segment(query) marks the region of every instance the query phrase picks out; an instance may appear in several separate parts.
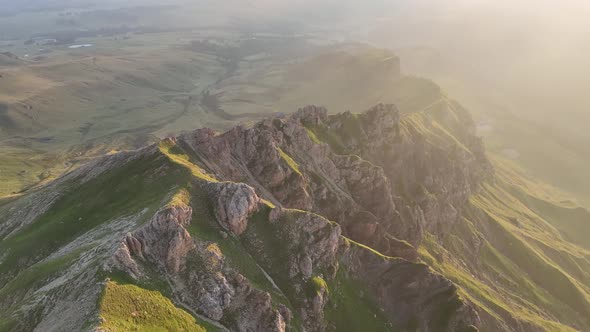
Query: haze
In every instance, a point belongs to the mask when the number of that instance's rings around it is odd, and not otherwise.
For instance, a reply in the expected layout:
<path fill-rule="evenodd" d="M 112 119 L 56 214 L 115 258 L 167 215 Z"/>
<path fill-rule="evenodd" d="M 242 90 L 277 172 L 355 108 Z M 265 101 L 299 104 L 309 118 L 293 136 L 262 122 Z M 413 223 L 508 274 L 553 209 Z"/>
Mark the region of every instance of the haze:
<path fill-rule="evenodd" d="M 590 94 L 590 5 L 589 1 L 477 0 L 0 0 L 0 331 L 142 331 L 479 332 L 590 331 Z"/>
<path fill-rule="evenodd" d="M 83 0 L 59 1 L 47 0 L 13 1 L 1 0 L 0 37 L 6 40 L 25 38 L 53 29 L 53 19 L 47 21 L 41 10 L 57 11 L 67 8 L 76 8 L 80 11 L 108 10 L 112 13 L 127 11 L 123 14 L 76 22 L 74 26 L 61 25 L 58 29 L 93 29 L 97 26 L 111 27 L 124 25 L 168 29 L 213 26 L 230 22 L 244 31 L 272 31 L 296 35 L 319 33 L 332 42 L 362 42 L 394 50 L 401 58 L 403 72 L 432 79 L 472 111 L 480 123 L 494 123 L 494 133 L 484 133 L 491 151 L 517 150 L 520 160 L 529 170 L 553 184 L 586 195 L 590 180 L 581 180 L 585 162 L 590 155 L 590 134 L 586 124 L 589 120 L 590 96 L 586 90 L 590 83 L 590 23 L 587 19 L 590 7 L 586 1 L 488 1 L 484 0 L 352 1 L 271 0 L 179 1 L 108 1 L 98 2 Z M 528 126 L 510 129 L 506 124 L 521 122 Z M 150 12 L 154 5 L 161 9 Z"/>

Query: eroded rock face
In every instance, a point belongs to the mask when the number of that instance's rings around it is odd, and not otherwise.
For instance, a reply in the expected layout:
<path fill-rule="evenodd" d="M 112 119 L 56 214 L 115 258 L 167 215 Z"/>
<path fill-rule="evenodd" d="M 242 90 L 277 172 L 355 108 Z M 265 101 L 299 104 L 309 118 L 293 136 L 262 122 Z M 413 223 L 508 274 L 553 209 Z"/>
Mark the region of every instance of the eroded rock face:
<path fill-rule="evenodd" d="M 309 105 L 299 109 L 297 112 L 292 115 L 292 119 L 303 124 L 305 126 L 315 126 L 323 124 L 328 118 L 328 110 L 324 107 L 312 105 Z"/>
<path fill-rule="evenodd" d="M 243 183 L 238 183 L 227 182 L 219 184 L 215 183 L 210 185 L 212 195 L 215 201 L 215 215 L 220 225 L 225 229 L 237 235 L 241 235 L 247 228 L 247 220 L 250 214 L 258 210 L 260 199 L 253 188 Z"/>
<path fill-rule="evenodd" d="M 128 233 L 113 258 L 116 266 L 137 278 L 142 274 L 133 256 L 157 264 L 171 273 L 178 273 L 187 255 L 195 246 L 190 235 L 186 229 L 191 219 L 192 209 L 187 206 L 173 206 L 162 209 L 155 214 L 146 226 L 133 233 Z"/>
<path fill-rule="evenodd" d="M 417 246 L 421 243 L 422 233 L 426 230 L 435 235 L 446 233 L 460 216 L 462 207 L 484 179 L 489 178 L 493 171 L 485 155 L 481 140 L 474 135 L 475 126 L 468 112 L 456 106 L 451 110 L 412 114 L 402 119 L 394 106 L 378 105 L 366 113 L 365 129 L 359 135 L 361 139 L 350 142 L 347 148 L 376 165 L 382 166 L 386 176 L 390 182 L 390 190 L 405 227 L 396 227 L 389 229 L 392 234 Z M 336 115 L 327 126 L 332 127 L 343 121 Z M 460 139 L 460 143 L 439 127 L 451 128 L 453 136 Z"/>
<path fill-rule="evenodd" d="M 158 267 L 166 276 L 178 301 L 198 313 L 214 321 L 221 321 L 225 325 L 236 331 L 266 331 L 281 332 L 285 331 L 285 319 L 278 309 L 273 309 L 271 298 L 268 293 L 252 286 L 245 277 L 226 264 L 224 256 L 216 244 L 194 240 L 185 228 L 191 223 L 192 208 L 183 205 L 164 208 L 157 212 L 147 225 L 132 233 L 126 235 L 110 261 L 110 265 L 127 273 L 137 279 L 147 277 L 142 264 L 148 264 Z M 224 207 L 224 220 L 235 233 L 237 225 L 246 225 L 246 219 L 258 203 L 258 198 L 250 186 L 226 183 L 222 185 L 218 198 Z"/>
<path fill-rule="evenodd" d="M 233 318 L 236 322 L 236 331 L 285 331 L 286 327 L 286 319 L 283 314 L 290 314 L 289 310 L 285 308 L 281 311 L 281 309 L 272 310 L 272 300 L 269 293 L 260 291 L 247 282 L 245 282 L 245 278 L 240 275 L 236 278 L 237 286 L 237 301 L 232 309 L 235 314 Z M 240 303 L 248 303 L 248 306 L 240 306 Z"/>
<path fill-rule="evenodd" d="M 184 135 L 180 138 L 181 144 L 199 155 L 203 161 L 203 167 L 223 179 L 246 182 L 258 191 L 260 195 L 276 204 L 291 208 L 315 211 L 331 220 L 336 220 L 341 224 L 346 235 L 367 244 L 382 246 L 378 249 L 387 249 L 387 244 L 381 245 L 382 240 L 371 236 L 384 230 L 383 225 L 400 224 L 400 217 L 396 209 L 390 189 L 390 184 L 382 168 L 353 155 L 338 155 L 333 153 L 328 145 L 315 143 L 311 138 L 307 127 L 324 125 L 329 119 L 325 108 L 309 106 L 302 109 L 286 120 L 275 119 L 263 121 L 248 129 L 237 127 L 223 134 L 216 136 L 208 130 L 199 130 L 193 133 Z M 234 229 L 239 233 L 243 232 L 243 223 Z M 390 126 L 374 121 L 388 130 L 392 130 Z"/>
<path fill-rule="evenodd" d="M 291 202 L 293 207 L 307 209 L 311 208 L 311 198 L 305 188 L 305 180 L 301 173 L 297 171 L 285 156 L 289 155 L 289 151 L 281 150 L 282 143 L 285 138 L 284 132 L 276 127 L 283 123 L 277 119 L 273 120 L 269 119 L 259 123 L 253 128 L 247 129 L 237 127 L 219 136 L 203 135 L 201 130 L 180 137 L 182 143 L 193 150 L 196 154 L 202 156 L 204 167 L 224 180 L 247 183 L 265 195 L 268 199 L 278 202 L 286 201 Z"/>
<path fill-rule="evenodd" d="M 417 249 L 425 232 L 436 235 L 445 234 L 462 215 L 461 209 L 482 181 L 490 176 L 491 169 L 483 151 L 481 140 L 474 136 L 474 124 L 468 114 L 459 108 L 446 112 L 427 112 L 402 118 L 398 109 L 392 105 L 378 105 L 360 116 L 348 112 L 329 117 L 325 108 L 308 106 L 286 119 L 267 120 L 248 129 L 240 128 L 218 136 L 208 136 L 208 141 L 185 137 L 186 143 L 200 155 L 207 155 L 207 165 L 230 165 L 230 179 L 249 183 L 264 197 L 285 207 L 311 210 L 340 224 L 344 235 L 376 249 L 385 254 L 416 262 L 418 257 Z M 314 270 L 309 258 L 302 255 L 291 266 L 291 276 L 298 275 L 308 278 Z M 444 290 L 445 279 L 420 270 L 419 266 L 408 262 L 416 275 L 426 284 L 435 281 L 440 284 L 430 291 Z M 288 154 L 297 165 L 298 171 L 284 167 L 284 160 L 275 150 Z M 446 290 L 452 303 L 457 297 L 452 287 Z M 439 124 L 449 129 L 459 142 L 440 129 Z M 267 152 L 257 160 L 250 151 Z M 429 326 L 426 317 L 430 314 L 424 313 L 422 326 Z M 264 142 L 264 146 L 253 149 L 257 142 Z M 477 318 L 465 320 L 477 324 Z M 408 312 L 419 309 L 410 305 Z M 275 211 L 271 220 L 278 220 Z M 414 294 L 419 297 L 426 294 Z"/>
<path fill-rule="evenodd" d="M 271 297 L 268 293 L 256 288 L 242 275 L 227 265 L 217 245 L 210 244 L 205 247 L 198 248 L 197 253 L 188 263 L 187 267 L 174 281 L 176 291 L 181 301 L 190 307 L 194 308 L 208 318 L 220 322 L 236 331 L 284 331 L 285 327 L 283 318 L 278 310 L 273 309 Z"/>
<path fill-rule="evenodd" d="M 325 108 L 313 106 L 304 107 L 288 118 L 264 120 L 250 128 L 237 127 L 219 136 L 209 130 L 201 130 L 181 136 L 179 143 L 203 159 L 201 166 L 222 179 L 247 183 L 263 197 L 280 206 L 313 211 L 339 224 L 344 235 L 378 250 L 385 255 L 404 258 L 408 265 L 388 263 L 392 272 L 398 267 L 408 269 L 403 275 L 415 274 L 425 291 L 448 292 L 448 299 L 437 299 L 433 303 L 454 303 L 457 297 L 453 288 L 445 284 L 448 280 L 422 269 L 423 265 L 412 263 L 418 261 L 417 249 L 426 231 L 435 235 L 445 234 L 462 215 L 461 209 L 482 181 L 489 176 L 491 169 L 484 153 L 481 141 L 474 136 L 473 123 L 468 114 L 459 108 L 447 113 L 425 112 L 402 118 L 394 105 L 378 105 L 363 114 L 346 113 L 330 116 Z M 246 215 L 252 212 L 245 204 L 234 213 L 228 211 L 228 204 L 237 188 L 229 187 L 223 193 L 223 204 L 218 203 L 218 219 L 223 227 L 237 235 L 245 234 L 247 228 Z M 307 280 L 315 274 L 318 256 L 311 250 L 287 257 L 289 278 Z M 320 322 L 317 310 L 325 300 L 311 300 L 301 307 L 311 322 Z M 396 287 L 405 287 L 402 281 L 388 285 L 381 285 L 376 293 L 382 298 L 390 297 L 403 302 L 402 298 L 389 294 Z M 435 314 L 430 309 L 422 311 L 423 317 L 417 317 L 426 331 Z M 270 211 L 270 224 L 281 223 L 284 212 L 280 208 Z M 406 304 L 407 311 L 395 319 L 408 319 L 409 312 L 422 310 L 417 304 Z M 323 224 L 312 217 L 300 217 L 302 225 Z M 471 315 L 470 307 L 462 303 L 457 310 Z M 460 142 L 441 130 L 439 124 L 444 124 Z M 320 242 L 321 246 L 335 247 L 339 240 Z M 330 255 L 328 266 L 336 266 L 338 259 Z M 311 323 L 307 328 L 321 330 L 322 326 Z M 310 243 L 296 237 L 290 237 L 289 241 Z M 427 294 L 418 292 L 411 295 L 421 299 Z M 468 323 L 477 323 L 477 319 L 467 318 Z M 389 274 L 385 270 L 378 273 L 385 277 Z M 294 286 L 303 289 L 303 285 L 294 282 Z"/>
<path fill-rule="evenodd" d="M 375 215 L 381 227 L 379 234 L 387 234 L 401 240 L 406 240 L 416 247 L 420 245 L 425 230 L 434 235 L 445 234 L 462 215 L 461 209 L 483 181 L 490 178 L 493 171 L 485 155 L 481 140 L 474 136 L 474 124 L 467 112 L 456 105 L 450 105 L 451 110 L 432 111 L 408 115 L 402 118 L 394 105 L 378 105 L 363 115 L 355 117 L 346 113 L 329 117 L 323 125 L 339 137 L 345 151 L 359 156 L 373 165 L 381 166 L 388 183 L 384 184 L 393 200 L 395 212 L 379 213 L 379 209 L 367 209 Z M 369 202 L 389 202 L 388 196 L 382 194 L 371 197 L 365 193 Z M 387 253 L 388 244 L 378 239 L 374 239 L 372 245 Z M 445 131 L 440 129 L 441 123 L 452 132 L 453 138 Z M 362 184 L 354 192 L 363 193 L 362 188 L 368 188 Z M 355 198 L 355 202 L 362 202 L 362 198 Z M 371 207 L 366 203 L 360 203 L 364 207 Z M 351 127 L 355 133 L 351 136 Z"/>
<path fill-rule="evenodd" d="M 324 307 L 328 300 L 328 296 L 321 291 L 318 299 L 315 292 L 309 293 L 310 281 L 315 277 L 333 278 L 338 268 L 338 254 L 341 240 L 341 227 L 316 214 L 298 210 L 289 210 L 278 207 L 268 211 L 268 218 L 256 220 L 241 237 L 241 241 L 249 253 L 277 284 L 284 294 L 288 296 L 294 308 L 295 312 L 301 318 L 306 331 L 322 331 L 324 327 Z M 289 321 L 292 314 L 285 308 L 278 308 L 285 321 Z"/>

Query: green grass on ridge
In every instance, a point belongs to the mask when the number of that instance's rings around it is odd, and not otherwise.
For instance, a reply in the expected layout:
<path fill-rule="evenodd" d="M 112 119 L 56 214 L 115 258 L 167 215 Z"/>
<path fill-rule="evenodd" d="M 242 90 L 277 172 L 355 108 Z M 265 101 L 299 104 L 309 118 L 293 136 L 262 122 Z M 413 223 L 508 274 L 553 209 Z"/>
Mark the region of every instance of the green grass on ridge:
<path fill-rule="evenodd" d="M 0 252 L 8 252 L 0 267 L 0 285 L 4 284 L 21 270 L 33 264 L 84 233 L 115 218 L 134 215 L 146 208 L 151 210 L 144 215 L 147 219 L 155 212 L 165 197 L 181 178 L 188 179 L 191 175 L 183 169 L 175 167 L 160 155 L 152 155 L 129 162 L 123 166 L 100 175 L 81 186 L 70 187 L 53 205 L 46 213 L 11 237 L 0 243 Z"/>
<path fill-rule="evenodd" d="M 277 148 L 279 152 L 281 157 L 288 165 L 292 170 L 300 176 L 302 176 L 299 166 L 296 161 L 281 149 L 279 148 Z"/>
<path fill-rule="evenodd" d="M 110 332 L 143 331 L 149 332 L 180 331 L 203 332 L 212 330 L 205 327 L 187 312 L 177 307 L 168 299 L 158 292 L 144 289 L 134 285 L 128 284 L 122 285 L 109 280 L 106 285 L 99 306 L 100 315 L 103 320 L 100 327 Z"/>

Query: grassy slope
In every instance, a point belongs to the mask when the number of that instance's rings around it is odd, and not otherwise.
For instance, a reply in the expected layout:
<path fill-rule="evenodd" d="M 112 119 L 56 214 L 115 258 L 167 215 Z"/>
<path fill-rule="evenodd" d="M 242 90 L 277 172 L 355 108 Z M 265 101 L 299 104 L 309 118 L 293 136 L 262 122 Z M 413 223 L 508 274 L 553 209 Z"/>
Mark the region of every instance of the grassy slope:
<path fill-rule="evenodd" d="M 360 282 L 353 279 L 345 271 L 340 271 L 335 279 L 327 281 L 322 277 L 326 272 L 316 270 L 306 286 L 308 296 L 312 297 L 321 289 L 326 289 L 329 298 L 325 311 L 325 318 L 328 331 L 391 331 L 389 323 L 370 296 L 370 291 Z M 298 245 L 289 239 L 290 229 L 303 212 L 298 210 L 285 210 L 285 216 L 274 224 L 268 223 L 267 211 L 261 211 L 251 221 L 247 230 L 242 239 L 245 246 L 257 260 L 261 266 L 266 266 L 268 271 L 292 304 L 304 300 L 294 294 L 292 281 L 285 277 L 288 273 L 288 257 L 292 257 L 299 250 Z"/>
<path fill-rule="evenodd" d="M 119 168 L 110 171 L 90 181 L 82 186 L 70 186 L 61 198 L 43 215 L 34 222 L 21 230 L 16 234 L 0 243 L 0 250 L 8 253 L 0 266 L 2 285 L 21 270 L 33 264 L 84 233 L 115 218 L 134 215 L 147 207 L 152 214 L 179 178 L 188 176 L 187 172 L 181 169 L 175 169 L 158 176 L 155 172 L 162 167 L 171 167 L 162 156 L 148 156 L 131 162 Z"/>
<path fill-rule="evenodd" d="M 362 282 L 355 280 L 349 276 L 343 271 L 339 271 L 335 279 L 329 283 L 330 295 L 330 299 L 327 305 L 325 313 L 328 324 L 327 331 L 341 331 L 345 332 L 364 331 L 396 331 L 389 325 L 388 321 L 369 294 L 371 293 Z"/>
<path fill-rule="evenodd" d="M 106 284 L 100 303 L 99 308 L 102 321 L 100 328 L 113 332 L 122 331 L 144 331 L 148 332 L 171 331 L 187 331 L 196 332 L 213 331 L 213 329 L 198 324 L 194 317 L 185 311 L 176 307 L 170 300 L 157 291 L 146 290 L 134 285 L 128 284 L 122 285 L 109 280 Z"/>
<path fill-rule="evenodd" d="M 400 50 L 405 68 L 433 79 L 455 98 L 472 111 L 476 119 L 492 127 L 483 133 L 489 152 L 501 153 L 505 149 L 515 149 L 520 156 L 514 161 L 532 173 L 535 178 L 572 193 L 581 201 L 586 208 L 590 207 L 590 178 L 585 175 L 590 154 L 587 131 L 583 127 L 586 122 L 584 112 L 577 114 L 572 110 L 581 107 L 580 100 L 562 97 L 559 93 L 553 94 L 551 102 L 535 96 L 511 96 L 508 92 L 512 89 L 490 89 L 489 84 L 482 84 L 469 75 L 461 76 L 466 67 L 443 68 L 449 64 L 445 61 L 437 61 L 439 56 L 427 51 L 421 54 L 411 50 Z M 559 106 L 555 108 L 554 101 L 560 101 Z"/>
<path fill-rule="evenodd" d="M 457 222 L 441 239 L 428 234 L 420 250 L 421 257 L 434 268 L 455 282 L 460 286 L 462 295 L 482 308 L 486 318 L 493 318 L 508 326 L 516 325 L 510 316 L 516 317 L 526 324 L 541 327 L 550 331 L 574 330 L 560 322 L 567 322 L 578 328 L 589 328 L 590 322 L 587 318 L 590 314 L 590 252 L 583 248 L 589 244 L 583 235 L 590 224 L 590 214 L 569 201 L 564 200 L 548 187 L 528 179 L 514 169 L 514 165 L 503 163 L 494 158 L 498 179 L 485 185 L 482 191 L 471 199 L 467 212 L 467 218 Z M 444 117 L 449 116 L 459 116 L 452 101 L 430 106 L 427 111 L 413 113 L 403 117 L 400 126 L 402 134 L 417 133 L 432 144 L 439 146 L 456 146 L 468 152 L 467 148 L 454 135 L 454 130 L 444 125 Z M 314 135 L 321 140 L 332 139 L 325 133 L 315 130 Z"/>
<path fill-rule="evenodd" d="M 473 214 L 457 223 L 451 231 L 440 241 L 429 235 L 420 251 L 423 259 L 459 285 L 465 297 L 478 305 L 488 314 L 499 319 L 509 326 L 514 323 L 506 317 L 513 315 L 527 323 L 551 331 L 561 331 L 574 330 L 570 327 L 559 322 L 570 322 L 583 329 L 590 326 L 587 318 L 590 312 L 590 291 L 587 286 L 590 281 L 590 252 L 563 240 L 560 232 L 538 214 L 528 208 L 524 203 L 497 184 L 487 184 L 482 192 L 472 198 L 471 202 Z M 474 254 L 471 246 L 466 243 L 475 237 L 481 238 L 481 249 Z M 553 205 L 556 210 L 562 209 Z"/>
<path fill-rule="evenodd" d="M 168 196 L 179 184 L 188 183 L 192 177 L 189 169 L 181 167 L 165 154 L 157 152 L 145 154 L 141 157 L 108 171 L 81 185 L 74 180 L 63 184 L 64 193 L 50 208 L 47 212 L 12 236 L 0 242 L 0 249 L 5 253 L 0 268 L 2 285 L 0 289 L 0 312 L 0 330 L 17 327 L 18 308 L 25 303 L 34 290 L 52 280 L 73 263 L 84 248 L 49 261 L 38 262 L 90 230 L 119 218 L 131 216 L 142 212 L 142 222 L 146 220 L 159 208 L 164 204 L 167 196 L 171 205 L 184 200 L 183 192 Z M 115 325 L 116 330 L 129 330 L 123 326 Z M 27 324 L 35 324 L 34 320 L 27 316 Z M 12 202 L 8 200 L 3 208 L 10 208 Z"/>
<path fill-rule="evenodd" d="M 275 288 L 265 275 L 263 270 L 259 267 L 257 262 L 248 252 L 241 241 L 233 236 L 225 237 L 221 235 L 223 230 L 216 221 L 213 210 L 213 205 L 203 187 L 206 183 L 218 181 L 204 172 L 194 161 L 196 159 L 172 141 L 165 141 L 160 144 L 160 151 L 173 163 L 190 172 L 192 176 L 190 180 L 179 180 L 176 193 L 172 195 L 169 204 L 189 204 L 193 210 L 192 222 L 188 229 L 193 238 L 207 242 L 219 249 L 228 264 L 239 271 L 251 281 L 254 286 L 270 293 L 273 299 L 274 305 L 282 303 L 293 310 L 293 306 L 280 289 Z M 137 285 L 155 290 L 167 296 L 170 292 L 165 282 L 158 273 L 151 273 L 148 282 Z M 290 329 L 294 331 L 300 330 L 300 321 L 297 313 L 294 309 L 294 318 L 291 322 Z M 115 310 L 115 314 L 124 315 L 119 310 Z M 262 213 L 253 218 L 261 218 Z M 150 266 L 143 266 L 149 270 Z M 131 281 L 124 278 L 127 283 Z"/>
<path fill-rule="evenodd" d="M 79 256 L 82 250 L 78 250 L 58 258 L 38 263 L 30 267 L 19 273 L 18 277 L 12 280 L 0 289 L 0 308 L 4 308 L 0 312 L 0 331 L 8 331 L 17 329 L 19 326 L 18 320 L 20 319 L 19 307 L 26 304 L 29 295 L 32 295 L 32 290 L 37 289 L 53 278 L 62 274 Z M 28 323 L 32 323 L 31 318 L 28 318 Z"/>
<path fill-rule="evenodd" d="M 142 211 L 145 221 L 162 206 L 190 204 L 193 208 L 193 223 L 190 229 L 192 235 L 204 241 L 217 241 L 231 265 L 236 267 L 258 287 L 269 291 L 278 302 L 289 303 L 282 293 L 274 288 L 244 249 L 238 240 L 232 237 L 223 240 L 220 234 L 221 229 L 215 220 L 211 204 L 207 195 L 201 187 L 204 183 L 216 180 L 203 172 L 182 149 L 170 141 L 163 141 L 156 152 L 132 161 L 109 171 L 81 185 L 73 181 L 64 185 L 65 193 L 46 213 L 11 237 L 0 242 L 0 247 L 8 253 L 0 266 L 4 283 L 0 291 L 3 311 L 0 315 L 0 329 L 16 327 L 13 313 L 24 302 L 27 294 L 50 280 L 77 259 L 79 252 L 72 253 L 58 259 L 41 263 L 37 262 L 90 230 L 117 218 L 134 215 Z M 214 326 L 206 323 L 194 324 L 194 318 L 185 312 L 173 306 L 166 296 L 170 296 L 170 291 L 165 280 L 151 266 L 144 266 L 151 278 L 135 285 L 130 284 L 131 280 L 117 274 L 108 275 L 119 283 L 111 282 L 105 286 L 105 294 L 100 303 L 100 310 L 106 321 L 103 327 L 111 331 L 126 331 L 131 330 L 154 331 L 177 330 L 187 331 L 216 330 Z M 8 199 L 2 208 L 9 208 L 11 203 Z M 9 278 L 16 275 L 16 279 L 8 282 Z"/>
<path fill-rule="evenodd" d="M 38 151 L 20 147 L 7 147 L 0 148 L 2 152 L 0 155 L 0 196 L 15 194 L 27 188 L 64 171 L 63 164 L 61 164 L 59 156 L 44 153 L 43 151 Z"/>
<path fill-rule="evenodd" d="M 334 280 L 330 280 L 327 286 L 330 291 L 330 298 L 325 310 L 328 331 L 387 331 L 391 332 L 396 330 L 372 297 L 371 292 L 367 285 L 361 281 L 354 278 L 342 268 L 338 270 Z M 358 247 L 368 251 L 386 260 L 391 258 L 371 248 L 346 238 L 343 239 L 350 245 Z"/>
<path fill-rule="evenodd" d="M 551 331 L 574 331 L 572 327 L 559 322 L 566 321 L 580 328 L 589 326 L 590 322 L 586 318 L 590 312 L 590 252 L 583 248 L 589 246 L 585 230 L 590 226 L 590 214 L 570 201 L 565 200 L 547 186 L 529 180 L 516 170 L 514 165 L 500 163 L 494 158 L 499 178 L 498 183 L 486 185 L 485 191 L 472 199 L 472 211 L 477 211 L 468 219 L 462 220 L 441 240 L 429 235 L 420 250 L 421 257 L 434 268 L 458 284 L 464 297 L 481 307 L 487 318 L 492 317 L 512 328 L 516 323 L 508 316 L 518 317 L 522 322 Z M 426 110 L 409 114 L 403 117 L 400 127 L 402 135 L 412 133 L 422 135 L 429 142 L 438 146 L 457 146 L 465 151 L 470 152 L 454 135 L 453 129 L 443 126 L 445 116 L 459 116 L 453 102 L 446 101 L 430 105 Z M 355 128 L 363 125 L 351 117 L 352 123 L 341 133 L 314 127 L 307 128 L 312 140 L 327 142 L 335 152 L 343 151 L 347 139 L 354 137 Z M 483 240 L 483 244 L 476 256 L 471 256 L 474 244 L 467 241 L 475 236 Z"/>
<path fill-rule="evenodd" d="M 192 176 L 190 181 L 179 181 L 176 193 L 172 196 L 169 204 L 189 204 L 193 210 L 192 221 L 188 228 L 189 232 L 194 239 L 206 242 L 218 249 L 223 255 L 227 263 L 248 278 L 255 287 L 270 293 L 273 300 L 273 305 L 284 304 L 293 310 L 294 316 L 290 324 L 290 330 L 296 331 L 300 330 L 300 320 L 298 314 L 293 308 L 290 301 L 281 290 L 276 288 L 266 276 L 256 260 L 250 254 L 240 239 L 233 236 L 224 237 L 220 234 L 224 231 L 216 221 L 213 210 L 213 205 L 203 186 L 210 182 L 217 182 L 214 178 L 207 174 L 195 163 L 196 158 L 171 141 L 165 141 L 160 144 L 160 151 L 173 163 L 191 172 Z M 143 283 L 138 285 L 155 290 L 169 296 L 169 291 L 165 285 L 166 281 L 157 273 L 151 273 L 147 284 Z M 264 217 L 264 211 L 253 217 L 255 219 Z M 143 266 L 149 270 L 150 266 Z M 126 282 L 132 282 L 125 278 Z"/>
<path fill-rule="evenodd" d="M 529 208 L 562 233 L 565 239 L 590 250 L 590 239 L 585 235 L 590 233 L 590 212 L 575 202 L 569 199 L 567 195 L 552 187 L 538 183 L 531 179 L 529 175 L 509 161 L 504 160 L 500 158 L 495 158 L 497 168 L 510 186 L 506 186 L 506 190 L 523 202 Z"/>

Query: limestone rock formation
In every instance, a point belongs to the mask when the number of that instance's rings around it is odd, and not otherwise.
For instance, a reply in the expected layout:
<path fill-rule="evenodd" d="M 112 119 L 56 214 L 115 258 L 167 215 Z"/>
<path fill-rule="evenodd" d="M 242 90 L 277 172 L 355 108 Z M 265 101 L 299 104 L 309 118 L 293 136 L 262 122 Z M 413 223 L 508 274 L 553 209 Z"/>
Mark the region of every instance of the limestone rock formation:
<path fill-rule="evenodd" d="M 146 226 L 132 233 L 127 233 L 120 246 L 113 255 L 110 268 L 117 268 L 140 280 L 148 277 L 144 267 L 148 265 L 155 266 L 165 274 L 179 302 L 208 318 L 214 321 L 225 320 L 227 325 L 238 331 L 285 331 L 285 320 L 279 311 L 272 308 L 270 294 L 253 287 L 243 275 L 226 265 L 225 258 L 216 244 L 199 241 L 192 238 L 186 228 L 191 222 L 192 209 L 188 206 L 179 205 L 165 208 L 157 212 Z M 224 203 L 226 220 L 237 220 L 241 218 L 245 221 L 250 211 L 256 209 L 258 198 L 250 187 L 244 184 L 222 183 L 219 195 L 215 196 L 218 202 Z M 232 226 L 240 223 L 227 223 Z"/>
<path fill-rule="evenodd" d="M 186 229 L 191 219 L 192 209 L 187 206 L 172 206 L 158 211 L 151 220 L 148 225 L 132 234 L 128 232 L 121 246 L 114 255 L 115 262 L 119 267 L 132 273 L 133 277 L 138 277 L 142 274 L 132 256 L 157 264 L 171 273 L 178 273 L 185 260 L 187 255 L 194 247 L 191 237 Z"/>
<path fill-rule="evenodd" d="M 237 235 L 241 235 L 246 230 L 248 217 L 257 210 L 260 199 L 257 195 L 252 187 L 242 183 L 234 183 L 229 182 L 219 184 L 215 183 L 211 184 L 212 196 L 216 200 L 215 213 L 218 221 L 223 228 Z"/>

